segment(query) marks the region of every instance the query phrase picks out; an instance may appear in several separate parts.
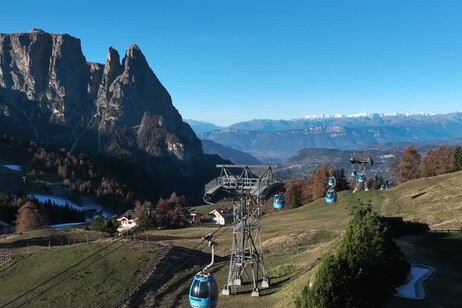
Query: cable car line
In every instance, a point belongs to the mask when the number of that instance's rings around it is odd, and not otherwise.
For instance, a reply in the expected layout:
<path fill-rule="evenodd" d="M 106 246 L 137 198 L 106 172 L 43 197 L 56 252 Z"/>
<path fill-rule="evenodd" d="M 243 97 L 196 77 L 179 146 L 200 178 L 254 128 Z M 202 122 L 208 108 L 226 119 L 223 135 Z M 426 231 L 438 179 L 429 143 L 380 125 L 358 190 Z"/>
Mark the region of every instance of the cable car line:
<path fill-rule="evenodd" d="M 166 274 L 149 287 L 153 289 L 156 289 L 170 279 L 174 273 L 178 271 L 179 268 L 181 268 L 188 263 L 200 252 L 208 245 L 204 245 L 202 248 L 198 249 L 198 247 L 202 245 L 206 240 L 202 237 L 202 241 L 196 245 L 191 249 L 191 255 L 187 259 L 183 260 L 179 259 L 179 260 L 172 264 L 167 265 L 166 267 L 162 269 L 162 274 Z M 218 227 L 215 231 L 211 233 L 215 239 L 220 236 L 229 229 L 232 225 L 222 226 Z M 140 302 L 143 298 L 139 298 L 138 300 L 132 303 L 134 305 Z M 215 237 L 215 234 L 220 231 L 220 232 Z"/>
<path fill-rule="evenodd" d="M 336 186 L 336 179 L 334 175 L 333 176 L 333 172 L 328 179 L 328 183 L 327 184 L 329 187 L 326 193 L 325 199 L 326 203 L 331 204 L 336 202 L 337 200 L 337 196 L 335 188 Z"/>
<path fill-rule="evenodd" d="M 366 178 L 366 168 L 367 164 L 372 166 L 374 162 L 373 161 L 370 155 L 354 155 L 349 158 L 350 162 L 353 166 L 351 173 L 351 177 L 355 180 L 356 184 L 356 185 L 353 191 L 354 192 L 360 191 L 362 186 L 364 186 L 364 190 L 366 191 L 368 190 Z"/>

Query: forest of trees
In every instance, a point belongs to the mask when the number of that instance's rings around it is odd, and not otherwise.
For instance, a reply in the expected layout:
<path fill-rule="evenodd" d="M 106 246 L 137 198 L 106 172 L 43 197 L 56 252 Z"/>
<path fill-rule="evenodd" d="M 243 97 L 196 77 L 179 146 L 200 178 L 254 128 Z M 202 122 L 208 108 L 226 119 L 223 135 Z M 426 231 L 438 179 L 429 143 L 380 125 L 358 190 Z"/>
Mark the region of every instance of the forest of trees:
<path fill-rule="evenodd" d="M 135 214 L 138 218 L 138 223 L 135 232 L 140 232 L 152 228 L 179 228 L 189 226 L 189 211 L 186 206 L 185 199 L 183 196 L 177 196 L 174 191 L 168 199 L 160 199 L 158 203 L 154 206 L 151 202 L 146 201 L 142 202 L 136 201 L 134 209 Z"/>
<path fill-rule="evenodd" d="M 14 148 L 24 159 L 27 155 L 31 161 L 31 165 L 27 180 L 43 183 L 48 186 L 50 179 L 49 174 L 53 174 L 62 179 L 61 184 L 65 186 L 72 192 L 94 196 L 99 203 L 108 205 L 119 214 L 135 205 L 135 210 L 140 212 L 141 225 L 138 229 L 146 229 L 151 227 L 166 228 L 175 228 L 187 225 L 189 216 L 184 197 L 179 197 L 174 193 L 167 199 L 161 199 L 154 205 L 149 201 L 140 202 L 136 200 L 130 186 L 122 182 L 119 178 L 128 179 L 130 183 L 145 183 L 145 190 L 152 190 L 147 181 L 147 174 L 142 169 L 137 167 L 130 161 L 104 156 L 90 157 L 84 154 L 74 154 L 64 149 L 50 150 L 38 145 L 33 141 L 28 144 L 5 135 L 0 135 L 0 143 Z M 36 200 L 28 198 L 21 192 L 15 197 L 6 192 L 0 192 L 0 219 L 10 224 L 15 225 L 18 232 L 45 227 L 50 224 L 84 221 L 86 217 L 83 213 L 68 206 L 56 206 L 49 201 L 41 204 Z M 92 227 L 110 232 L 117 226 L 111 221 L 98 216 Z M 138 199 L 144 195 L 137 195 Z"/>
<path fill-rule="evenodd" d="M 51 224 L 55 224 L 75 222 L 80 222 L 85 220 L 85 216 L 82 211 L 73 208 L 68 205 L 63 206 L 54 204 L 51 200 L 41 203 L 36 199 L 25 196 L 26 195 L 13 196 L 6 192 L 0 192 L 0 220 L 1 220 L 11 225 L 14 225 L 17 232 L 23 232 L 46 227 Z"/>
<path fill-rule="evenodd" d="M 69 188 L 70 191 L 94 196 L 101 204 L 110 204 L 118 208 L 127 209 L 134 201 L 133 194 L 128 187 L 115 177 L 109 176 L 107 170 L 101 166 L 106 164 L 102 163 L 103 158 L 91 158 L 84 154 L 73 154 L 63 149 L 56 151 L 48 151 L 42 147 L 38 147 L 34 142 L 31 142 L 28 151 L 33 153 L 31 175 L 32 179 L 36 179 L 45 172 L 55 174 L 62 179 L 62 184 Z M 114 166 L 120 167 L 124 164 L 120 163 L 112 165 L 112 169 L 116 169 Z"/>
<path fill-rule="evenodd" d="M 456 146 L 454 149 L 449 146 L 441 145 L 436 149 L 429 149 L 423 157 L 419 153 L 415 146 L 410 146 L 405 149 L 403 154 L 396 157 L 396 162 L 394 168 L 394 174 L 400 182 L 405 182 L 409 180 L 425 177 L 439 175 L 462 170 L 462 146 Z"/>

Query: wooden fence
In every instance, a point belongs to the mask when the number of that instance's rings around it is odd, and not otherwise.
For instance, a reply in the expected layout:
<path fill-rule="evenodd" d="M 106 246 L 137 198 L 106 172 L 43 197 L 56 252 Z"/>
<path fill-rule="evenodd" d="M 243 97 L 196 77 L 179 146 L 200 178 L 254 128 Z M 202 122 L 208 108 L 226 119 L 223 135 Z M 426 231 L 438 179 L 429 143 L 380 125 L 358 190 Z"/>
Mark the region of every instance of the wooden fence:
<path fill-rule="evenodd" d="M 430 233 L 461 233 L 462 231 L 461 229 L 433 229 L 428 232 Z"/>
<path fill-rule="evenodd" d="M 1 266 L 7 262 L 11 260 L 11 251 L 6 251 L 8 252 L 0 252 L 0 266 Z"/>
<path fill-rule="evenodd" d="M 123 296 L 117 304 L 116 307 L 120 308 L 125 306 L 127 302 L 129 302 L 132 298 L 141 288 L 144 283 L 147 282 L 151 275 L 157 270 L 159 265 L 171 250 L 173 247 L 173 242 L 169 242 L 165 245 L 166 248 L 155 261 L 147 270 L 144 275 L 139 278 L 132 286 Z"/>

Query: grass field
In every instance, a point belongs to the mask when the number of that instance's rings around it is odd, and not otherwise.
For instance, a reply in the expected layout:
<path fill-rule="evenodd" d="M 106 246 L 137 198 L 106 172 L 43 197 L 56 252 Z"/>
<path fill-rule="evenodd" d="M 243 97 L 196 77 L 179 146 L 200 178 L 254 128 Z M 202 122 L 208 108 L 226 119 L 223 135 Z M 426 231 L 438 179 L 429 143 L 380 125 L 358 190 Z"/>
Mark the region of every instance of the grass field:
<path fill-rule="evenodd" d="M 48 243 L 58 244 L 59 237 L 52 237 L 48 234 L 41 235 L 38 231 L 34 232 L 37 237 L 32 236 L 16 239 L 5 239 L 0 242 L 0 250 L 4 251 L 8 250 L 12 251 L 13 259 L 0 268 L 0 280 L 1 284 L 0 301 L 0 307 L 17 307 L 21 306 L 30 307 L 114 307 L 121 298 L 134 282 L 156 258 L 164 248 L 154 243 L 149 244 L 119 239 L 107 238 L 97 239 L 97 235 L 90 232 L 91 239 L 74 244 L 74 240 L 82 241 L 82 229 L 75 232 L 68 232 L 69 240 L 60 245 L 48 247 Z"/>
<path fill-rule="evenodd" d="M 429 223 L 432 228 L 460 228 L 462 220 L 461 210 L 462 204 L 462 172 L 447 175 L 411 181 L 385 191 L 373 191 L 357 193 L 341 192 L 335 205 L 326 205 L 322 199 L 299 208 L 264 215 L 260 224 L 265 266 L 270 278 L 270 289 L 260 289 L 260 297 L 251 297 L 251 287 L 245 274 L 237 295 L 227 296 L 219 295 L 219 307 L 294 307 L 294 300 L 309 282 L 319 262 L 325 255 L 334 251 L 350 217 L 346 205 L 359 199 L 364 202 L 369 202 L 383 215 L 397 216 Z M 114 241 L 99 234 L 77 229 L 32 232 L 0 242 L 0 250 L 11 250 L 16 258 L 13 263 L 0 267 L 0 281 L 2 288 L 0 295 L 0 307 L 20 296 L 17 301 L 34 302 L 33 307 L 60 307 L 67 304 L 73 307 L 113 307 L 136 278 L 158 257 L 159 249 L 145 247 L 139 242 L 130 242 L 106 255 L 98 250 Z M 171 241 L 178 249 L 169 255 L 169 264 L 174 267 L 188 261 L 172 271 L 168 270 L 168 277 L 158 289 L 147 289 L 146 300 L 137 302 L 138 307 L 188 307 L 187 297 L 189 285 L 194 274 L 210 260 L 210 249 L 201 241 L 201 237 L 219 228 L 215 226 L 199 225 L 191 228 L 171 230 L 152 230 L 138 237 L 147 237 L 153 241 Z M 391 299 L 387 307 L 444 307 L 435 305 L 439 301 L 443 301 L 450 307 L 460 303 L 455 294 L 460 293 L 461 267 L 458 262 L 461 256 L 461 235 L 440 236 L 432 235 L 410 243 L 400 241 L 410 260 L 436 266 L 438 271 L 428 285 L 429 299 L 420 302 L 419 306 L 401 299 Z M 212 269 L 221 290 L 227 279 L 232 236 L 232 228 L 221 228 L 216 234 L 216 262 Z M 73 265 L 94 254 L 95 258 L 81 263 L 82 268 Z M 48 251 L 48 242 L 53 240 L 57 245 Z M 200 209 L 206 213 L 213 208 L 208 206 Z M 23 293 L 35 289 L 39 290 L 21 297 Z M 67 246 L 66 241 L 73 244 L 74 238 L 78 244 Z M 45 282 L 55 276 L 62 277 L 51 280 L 51 284 Z M 73 268 L 64 275 L 59 274 L 69 268 Z M 123 243 L 117 242 L 112 247 L 116 248 Z M 65 241 L 63 246 L 56 243 Z"/>
<path fill-rule="evenodd" d="M 384 215 L 397 216 L 401 216 L 408 220 L 413 220 L 427 223 L 433 229 L 462 229 L 462 172 L 457 172 L 444 175 L 419 179 L 407 182 L 392 188 L 386 191 L 369 191 L 361 197 L 365 200 L 370 200 L 380 213 Z"/>
<path fill-rule="evenodd" d="M 337 204 L 327 205 L 321 200 L 293 210 L 279 212 L 263 216 L 261 224 L 261 233 L 264 255 L 265 267 L 270 277 L 270 289 L 260 289 L 260 298 L 250 297 L 252 289 L 248 283 L 249 279 L 244 275 L 243 286 L 239 287 L 237 295 L 229 296 L 219 295 L 220 307 L 294 307 L 294 297 L 299 295 L 300 290 L 309 282 L 312 274 L 312 266 L 317 264 L 322 256 L 335 249 L 335 245 L 349 220 L 349 214 L 345 207 L 347 198 L 342 198 Z M 214 267 L 213 273 L 218 282 L 220 291 L 226 281 L 228 273 L 229 255 L 231 249 L 232 231 L 231 227 L 217 238 L 216 255 L 223 258 Z M 216 229 L 205 227 L 198 227 L 189 229 L 175 230 L 149 231 L 151 235 L 160 235 L 174 239 L 176 245 L 191 248 L 200 243 L 202 236 Z M 188 278 L 178 278 L 182 283 L 171 281 L 176 287 L 174 291 L 168 294 L 162 294 L 162 307 L 188 307 L 187 296 L 189 284 L 195 272 L 191 271 L 186 271 L 182 274 Z M 204 247 L 203 252 L 210 252 L 208 248 Z M 210 211 L 212 207 L 208 207 L 205 211 Z"/>

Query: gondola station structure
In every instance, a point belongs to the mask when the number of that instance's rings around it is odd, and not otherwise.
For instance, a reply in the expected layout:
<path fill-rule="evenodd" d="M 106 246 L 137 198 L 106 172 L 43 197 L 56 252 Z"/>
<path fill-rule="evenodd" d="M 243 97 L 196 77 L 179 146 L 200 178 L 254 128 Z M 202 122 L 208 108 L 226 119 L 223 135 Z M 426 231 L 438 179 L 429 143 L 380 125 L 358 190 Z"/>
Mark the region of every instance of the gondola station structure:
<path fill-rule="evenodd" d="M 233 206 L 233 238 L 230 259 L 228 278 L 222 290 L 223 295 L 237 294 L 237 287 L 242 285 L 243 274 L 247 273 L 253 288 L 251 296 L 259 296 L 260 291 L 258 285 L 261 281 L 261 288 L 269 288 L 269 279 L 266 272 L 263 260 L 263 254 L 260 230 L 260 207 L 264 201 L 275 193 L 283 191 L 283 185 L 273 173 L 273 169 L 277 166 L 267 165 L 217 165 L 217 168 L 221 168 L 220 176 L 206 184 L 204 188 L 204 201 L 209 202 L 214 194 L 221 190 L 231 193 L 235 199 Z M 259 177 L 250 170 L 263 170 L 263 172 Z M 232 173 L 231 169 L 235 170 L 236 174 Z M 278 206 L 282 206 L 281 202 Z"/>

